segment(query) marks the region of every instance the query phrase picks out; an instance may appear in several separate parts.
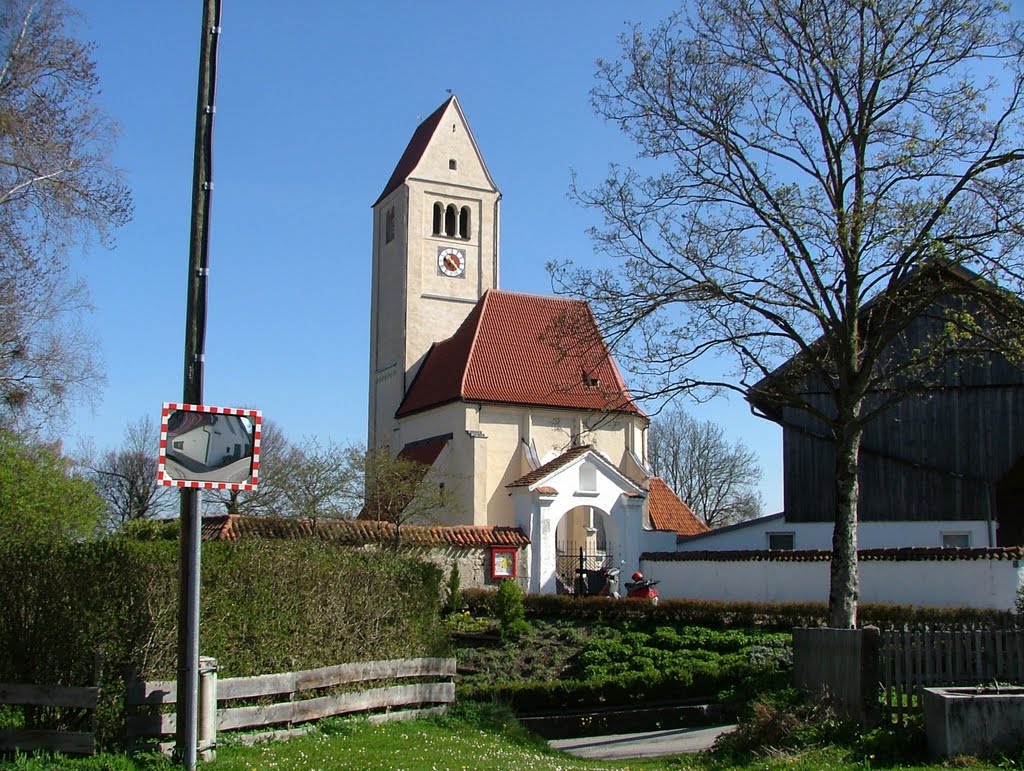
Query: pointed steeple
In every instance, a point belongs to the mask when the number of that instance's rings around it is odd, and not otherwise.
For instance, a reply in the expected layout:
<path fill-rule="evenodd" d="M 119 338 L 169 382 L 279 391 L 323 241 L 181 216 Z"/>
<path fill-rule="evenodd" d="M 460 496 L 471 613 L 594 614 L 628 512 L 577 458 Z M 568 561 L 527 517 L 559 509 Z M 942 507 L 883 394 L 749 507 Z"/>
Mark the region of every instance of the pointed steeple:
<path fill-rule="evenodd" d="M 375 206 L 393 192 L 415 173 L 427 150 L 441 126 L 449 122 L 446 118 L 450 115 L 453 120 L 459 122 L 469 139 L 473 150 L 489 185 L 496 192 L 497 188 L 487 168 L 471 130 L 456 96 L 452 95 L 424 120 L 417 127 L 382 192 L 373 205 Z"/>

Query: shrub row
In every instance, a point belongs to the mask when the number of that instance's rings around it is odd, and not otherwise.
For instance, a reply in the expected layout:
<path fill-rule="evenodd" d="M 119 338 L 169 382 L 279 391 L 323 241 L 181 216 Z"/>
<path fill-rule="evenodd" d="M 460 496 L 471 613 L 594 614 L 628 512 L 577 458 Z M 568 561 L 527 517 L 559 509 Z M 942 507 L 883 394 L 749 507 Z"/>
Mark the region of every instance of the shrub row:
<path fill-rule="evenodd" d="M 358 550 L 313 539 L 298 541 L 254 541 L 203 544 L 200 651 L 219 660 L 221 676 L 232 677 L 311 668 L 348 661 L 447 654 L 448 644 L 440 618 L 440 570 L 432 565 L 385 550 Z M 104 666 L 100 740 L 109 743 L 117 737 L 123 716 L 119 701 L 124 689 L 120 677 L 123 665 L 136 665 L 146 679 L 174 678 L 176 665 L 177 545 L 174 541 L 113 538 L 98 542 L 48 545 L 0 544 L 0 681 L 85 685 L 93 682 L 93 653 L 100 653 Z"/>
<path fill-rule="evenodd" d="M 524 604 L 527 617 L 534 618 L 599 621 L 614 625 L 632 621 L 646 625 L 699 626 L 712 629 L 749 628 L 757 627 L 776 630 L 787 630 L 802 626 L 822 626 L 827 624 L 828 608 L 826 603 L 783 603 L 727 602 L 692 600 L 663 600 L 656 606 L 640 600 L 619 600 L 603 597 L 577 598 L 565 595 L 531 595 L 526 596 Z M 1004 611 L 968 608 L 939 609 L 894 605 L 864 604 L 860 606 L 858 616 L 862 625 L 873 625 L 885 628 L 928 625 L 939 627 L 972 626 L 1001 626 L 1014 623 L 1016 617 Z M 495 616 L 494 592 L 483 590 L 464 590 L 463 603 L 476 615 Z"/>
<path fill-rule="evenodd" d="M 686 669 L 675 669 L 665 672 L 649 669 L 600 677 L 580 678 L 563 678 L 545 681 L 516 681 L 495 685 L 462 687 L 459 691 L 459 698 L 477 701 L 491 700 L 506 703 L 518 712 L 527 713 L 561 709 L 599 708 L 611 705 L 644 704 L 667 701 L 676 702 L 700 698 L 731 700 L 732 695 L 760 688 L 766 679 L 778 675 L 782 676 L 776 686 L 788 681 L 789 675 L 781 670 L 770 670 L 750 662 L 731 657 L 720 662 L 694 662 Z"/>

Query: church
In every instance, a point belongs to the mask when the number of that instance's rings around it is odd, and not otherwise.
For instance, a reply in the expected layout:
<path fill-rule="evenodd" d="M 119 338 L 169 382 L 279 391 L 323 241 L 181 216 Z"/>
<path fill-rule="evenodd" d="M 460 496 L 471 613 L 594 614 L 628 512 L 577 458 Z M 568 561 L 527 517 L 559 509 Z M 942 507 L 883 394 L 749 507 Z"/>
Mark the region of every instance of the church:
<path fill-rule="evenodd" d="M 694 535 L 707 529 L 662 481 L 650 476 L 646 465 L 648 417 L 634 401 L 586 303 L 566 298 L 500 290 L 500 195 L 456 96 L 452 96 L 418 126 L 373 207 L 373 243 L 367 448 L 417 460 L 430 468 L 430 478 L 449 486 L 456 503 L 431 524 L 443 527 L 516 528 L 529 543 L 491 575 L 516 577 L 529 592 L 571 591 L 578 562 L 637 570 L 642 552 L 674 550 L 678 535 Z"/>

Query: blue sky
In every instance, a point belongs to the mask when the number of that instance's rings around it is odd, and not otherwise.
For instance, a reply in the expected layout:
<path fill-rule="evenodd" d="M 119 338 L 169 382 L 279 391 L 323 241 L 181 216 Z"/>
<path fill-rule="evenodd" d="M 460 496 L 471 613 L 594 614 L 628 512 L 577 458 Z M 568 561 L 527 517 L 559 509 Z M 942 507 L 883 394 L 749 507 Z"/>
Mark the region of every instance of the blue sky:
<path fill-rule="evenodd" d="M 450 88 L 458 95 L 493 177 L 502 192 L 502 289 L 549 294 L 546 261 L 565 258 L 597 264 L 586 230 L 596 218 L 566 196 L 573 169 L 585 184 L 598 183 L 610 161 L 630 162 L 633 148 L 588 103 L 596 58 L 614 58 L 628 20 L 652 24 L 678 6 L 669 1 L 562 0 L 442 4 L 395 0 L 386 4 L 313 0 L 295 5 L 267 0 L 224 0 L 217 87 L 205 394 L 207 404 L 255 407 L 281 425 L 288 437 L 365 442 L 372 202 L 377 198 L 417 124 L 443 102 Z M 177 0 L 77 0 L 86 19 L 80 36 L 96 43 L 102 105 L 122 127 L 114 156 L 135 194 L 135 219 L 118 232 L 114 250 L 93 249 L 76 265 L 92 289 L 93 319 L 109 381 L 96 410 L 80 409 L 65 435 L 65 447 L 90 438 L 100 448 L 116 446 L 130 420 L 159 414 L 160 403 L 181 398 L 185 299 L 201 2 Z M 766 474 L 762 488 L 767 513 L 781 509 L 781 431 L 771 423 L 752 417 L 742 400 L 722 400 L 705 405 L 682 405 L 699 418 L 716 420 L 758 452 Z"/>

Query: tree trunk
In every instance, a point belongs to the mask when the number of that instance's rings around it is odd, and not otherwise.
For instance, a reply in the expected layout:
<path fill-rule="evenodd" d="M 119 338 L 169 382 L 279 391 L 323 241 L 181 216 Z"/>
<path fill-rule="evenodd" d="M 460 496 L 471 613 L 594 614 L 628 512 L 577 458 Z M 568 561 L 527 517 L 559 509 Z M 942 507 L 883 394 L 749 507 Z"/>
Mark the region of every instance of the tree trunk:
<path fill-rule="evenodd" d="M 836 430 L 836 502 L 831 565 L 830 570 L 829 627 L 843 629 L 856 627 L 859 586 L 857 554 L 857 518 L 859 487 L 857 470 L 862 429 L 856 419 L 848 419 Z"/>

